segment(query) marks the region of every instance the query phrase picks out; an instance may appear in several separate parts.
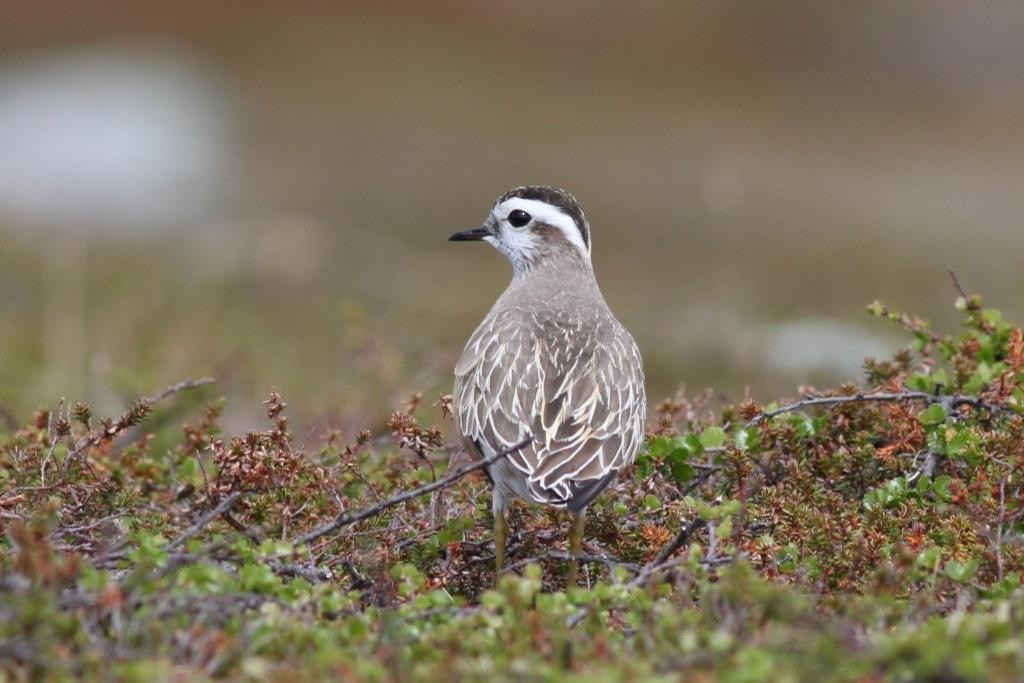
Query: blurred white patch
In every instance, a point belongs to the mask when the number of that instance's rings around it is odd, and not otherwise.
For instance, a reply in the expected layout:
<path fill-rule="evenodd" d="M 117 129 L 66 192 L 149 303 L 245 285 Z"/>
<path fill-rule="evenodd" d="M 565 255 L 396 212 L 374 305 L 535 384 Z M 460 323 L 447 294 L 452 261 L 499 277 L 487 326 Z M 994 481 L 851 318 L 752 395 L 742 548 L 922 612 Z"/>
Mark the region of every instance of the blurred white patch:
<path fill-rule="evenodd" d="M 779 323 L 761 327 L 747 337 L 743 345 L 748 353 L 760 355 L 772 370 L 793 374 L 804 374 L 808 372 L 827 372 L 851 379 L 859 379 L 865 357 L 888 358 L 897 346 L 855 325 L 834 319 L 822 318 L 809 318 Z"/>
<path fill-rule="evenodd" d="M 191 225 L 208 217 L 219 201 L 228 154 L 226 94 L 209 70 L 187 53 L 165 46 L 138 46 L 81 51 L 10 63 L 0 71 L 0 149 L 5 163 L 0 164 L 0 220 L 13 226 L 122 231 Z"/>

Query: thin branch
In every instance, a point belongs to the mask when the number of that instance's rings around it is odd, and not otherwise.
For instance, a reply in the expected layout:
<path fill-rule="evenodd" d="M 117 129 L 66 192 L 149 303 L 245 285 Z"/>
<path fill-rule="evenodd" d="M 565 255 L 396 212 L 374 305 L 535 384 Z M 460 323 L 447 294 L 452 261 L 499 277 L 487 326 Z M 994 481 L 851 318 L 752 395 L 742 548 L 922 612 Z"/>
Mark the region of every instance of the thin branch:
<path fill-rule="evenodd" d="M 512 572 L 531 563 L 552 560 L 569 561 L 576 560 L 582 563 L 604 564 L 607 569 L 611 570 L 616 567 L 622 567 L 633 573 L 640 571 L 640 567 L 634 563 L 624 562 L 606 556 L 583 553 L 574 555 L 573 553 L 558 551 L 550 551 L 543 554 L 518 560 L 503 569 L 499 574 L 504 574 Z"/>
<path fill-rule="evenodd" d="M 194 449 L 194 454 L 199 468 L 202 474 L 204 487 L 204 491 L 208 499 L 211 497 L 208 475 L 200 453 L 198 449 Z"/>
<path fill-rule="evenodd" d="M 1005 494 L 1006 476 L 1000 480 L 999 493 L 999 497 L 1000 505 L 996 537 L 996 546 L 995 550 L 996 554 L 998 578 L 1001 582 L 1004 577 L 1004 563 L 1002 551 L 1003 539 L 1004 535 L 1003 524 L 1006 515 Z"/>
<path fill-rule="evenodd" d="M 941 404 L 949 413 L 964 405 L 984 409 L 992 413 L 1005 412 L 1017 415 L 1016 411 L 1004 406 L 991 403 L 977 396 L 963 395 L 937 395 L 924 392 L 910 390 L 899 392 L 879 392 L 867 393 L 859 392 L 853 395 L 809 397 L 762 413 L 748 422 L 746 427 L 754 427 L 779 415 L 812 407 L 830 407 L 846 404 L 872 402 L 922 401 L 929 404 Z"/>
<path fill-rule="evenodd" d="M 658 573 L 689 562 L 690 558 L 685 557 L 658 562 L 653 561 L 644 566 L 630 581 L 625 584 L 627 588 L 637 588 L 646 584 Z M 593 605 L 585 605 L 574 615 L 567 620 L 568 628 L 575 628 L 594 610 Z M 729 564 L 737 559 L 746 558 L 746 553 L 741 555 L 702 560 L 701 564 L 708 568 Z M 692 527 L 698 520 L 703 521 L 697 518 L 688 526 Z"/>
<path fill-rule="evenodd" d="M 332 521 L 318 527 L 294 540 L 295 545 L 311 542 L 345 527 L 378 515 L 387 509 L 432 492 L 449 486 L 472 472 L 483 469 L 508 455 L 521 449 L 533 441 L 533 435 L 529 435 L 510 447 L 462 468 L 432 483 L 398 494 L 380 502 L 373 506 L 354 513 L 343 512 Z"/>
<path fill-rule="evenodd" d="M 651 564 L 625 585 L 629 587 L 639 587 L 644 585 L 660 572 L 686 564 L 692 560 L 688 557 L 680 557 L 657 564 Z M 749 556 L 745 553 L 740 553 L 736 555 L 700 559 L 698 564 L 707 569 L 734 563 L 737 559 L 745 559 Z"/>
<path fill-rule="evenodd" d="M 957 408 L 964 405 L 981 408 L 993 413 L 1003 411 L 1017 413 L 1006 407 L 990 403 L 977 396 L 954 395 L 950 396 L 935 395 L 923 392 L 909 390 L 901 392 L 879 392 L 867 393 L 859 392 L 854 395 L 810 397 L 764 412 L 747 422 L 746 427 L 754 427 L 783 414 L 814 407 L 832 407 L 845 404 L 873 402 L 892 402 L 912 400 L 922 401 L 929 404 L 938 403 L 951 413 Z M 705 526 L 708 522 L 697 516 L 689 524 L 682 528 L 674 538 L 663 546 L 656 557 L 641 569 L 630 585 L 641 585 L 652 575 L 661 569 L 675 551 L 684 545 L 696 531 Z M 917 475 L 925 474 L 930 477 L 935 466 L 934 458 L 929 458 Z"/>
<path fill-rule="evenodd" d="M 969 305 L 971 301 L 971 298 L 962 286 L 955 272 L 950 268 L 946 268 L 949 274 L 954 286 L 963 298 L 965 303 Z"/>
<path fill-rule="evenodd" d="M 351 580 L 349 590 L 357 590 L 367 588 L 371 586 L 372 582 L 361 574 L 353 562 L 347 559 L 338 557 L 334 557 L 327 561 L 328 567 L 336 565 L 342 568 L 349 576 Z"/>
<path fill-rule="evenodd" d="M 681 528 L 677 534 L 663 546 L 652 560 L 642 567 L 634 578 L 628 585 L 633 586 L 641 585 L 657 572 L 664 568 L 669 559 L 676 551 L 687 543 L 696 532 L 709 524 L 704 518 L 696 516 L 688 524 Z"/>
<path fill-rule="evenodd" d="M 225 511 L 221 516 L 228 525 L 232 527 L 232 529 L 245 536 L 254 543 L 260 543 L 261 539 L 260 535 L 247 527 L 235 518 L 230 511 Z"/>
<path fill-rule="evenodd" d="M 925 457 L 921 464 L 907 479 L 908 483 L 913 483 L 923 476 L 926 479 L 930 480 L 934 478 L 935 470 L 942 456 L 932 449 L 925 450 Z"/>
<path fill-rule="evenodd" d="M 333 580 L 334 574 L 330 569 L 318 567 L 314 564 L 282 563 L 271 559 L 268 564 L 272 571 L 281 576 L 292 577 L 300 577 L 312 584 L 327 582 Z"/>
<path fill-rule="evenodd" d="M 52 411 L 48 417 L 47 432 L 51 442 L 50 447 L 46 456 L 42 461 L 40 465 L 40 485 L 45 487 L 45 474 L 48 463 L 52 461 L 54 452 L 57 445 L 61 439 L 56 434 L 55 425 L 60 416 L 60 412 L 65 404 L 65 399 L 62 397 L 55 411 Z"/>
<path fill-rule="evenodd" d="M 94 529 L 110 521 L 129 514 L 129 512 L 124 510 L 103 517 L 95 520 L 87 524 L 75 526 L 58 527 L 51 532 L 51 536 L 57 537 L 63 534 L 77 534 Z"/>
<path fill-rule="evenodd" d="M 210 378 L 187 379 L 170 386 L 153 396 L 139 398 L 138 403 L 144 405 L 152 405 L 165 399 L 174 394 L 191 389 L 214 383 L 214 379 Z M 115 437 L 124 429 L 116 424 L 108 428 L 100 428 L 72 449 L 65 458 L 65 463 L 70 463 L 79 455 L 103 440 Z"/>
<path fill-rule="evenodd" d="M 688 542 L 692 535 L 701 528 L 707 524 L 706 520 L 698 516 L 678 532 L 676 536 L 663 546 L 654 559 L 650 562 L 641 570 L 640 575 L 653 572 L 652 568 L 663 563 L 678 549 Z"/>
<path fill-rule="evenodd" d="M 958 395 L 950 396 L 935 395 L 916 391 L 905 391 L 901 392 L 886 392 L 860 393 L 844 396 L 809 397 L 762 413 L 748 422 L 745 427 L 754 427 L 779 415 L 814 407 L 832 407 L 845 404 L 871 402 L 893 402 L 911 400 L 919 400 L 930 404 L 939 403 L 950 412 L 963 405 L 986 409 L 990 412 L 1008 411 L 1013 412 L 1008 408 L 987 402 L 979 397 Z M 635 586 L 641 585 L 656 573 L 666 567 L 670 557 L 681 547 L 686 544 L 695 532 L 707 525 L 707 521 L 698 516 L 678 532 L 676 536 L 662 547 L 655 558 L 644 566 L 628 585 Z M 922 467 L 921 473 L 931 476 L 935 463 L 933 459 Z"/>
<path fill-rule="evenodd" d="M 216 506 L 205 514 L 190 527 L 186 531 L 167 546 L 167 550 L 173 550 L 181 546 L 191 538 L 201 531 L 212 521 L 218 517 L 228 512 L 243 494 L 242 492 L 236 491 L 224 499 Z"/>
<path fill-rule="evenodd" d="M 654 559 L 644 565 L 625 586 L 632 588 L 638 587 L 647 583 L 654 575 L 663 570 L 679 564 L 685 559 L 669 560 L 670 556 L 679 548 L 687 542 L 695 532 L 707 524 L 706 520 L 698 516 L 679 531 L 675 537 L 663 546 Z M 573 628 L 580 624 L 591 611 L 591 606 L 587 605 L 567 621 L 568 627 Z"/>
<path fill-rule="evenodd" d="M 142 399 L 152 404 L 163 400 L 174 394 L 184 391 L 215 383 L 215 379 L 208 377 L 184 380 L 168 387 L 156 395 Z"/>

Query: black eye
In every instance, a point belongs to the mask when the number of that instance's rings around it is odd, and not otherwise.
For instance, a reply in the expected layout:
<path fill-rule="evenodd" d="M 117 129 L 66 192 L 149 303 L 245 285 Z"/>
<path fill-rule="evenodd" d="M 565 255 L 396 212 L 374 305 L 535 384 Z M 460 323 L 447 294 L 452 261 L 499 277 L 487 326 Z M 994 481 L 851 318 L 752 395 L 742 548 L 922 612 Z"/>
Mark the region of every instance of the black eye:
<path fill-rule="evenodd" d="M 531 216 L 526 211 L 516 209 L 509 214 L 507 219 L 512 226 L 517 227 L 523 227 L 531 221 Z"/>

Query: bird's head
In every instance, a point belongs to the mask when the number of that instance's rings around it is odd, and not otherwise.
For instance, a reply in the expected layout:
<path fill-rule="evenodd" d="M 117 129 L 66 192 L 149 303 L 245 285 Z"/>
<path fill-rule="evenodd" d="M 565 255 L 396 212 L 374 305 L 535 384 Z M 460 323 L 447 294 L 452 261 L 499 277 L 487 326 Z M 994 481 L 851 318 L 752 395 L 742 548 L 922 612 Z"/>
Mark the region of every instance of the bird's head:
<path fill-rule="evenodd" d="M 479 227 L 454 233 L 449 239 L 453 241 L 471 241 L 482 240 L 491 244 L 509 259 L 517 276 L 524 275 L 543 265 L 563 261 L 576 264 L 588 270 L 591 268 L 590 252 L 591 248 L 590 229 L 582 209 L 572 195 L 561 189 L 543 186 L 523 186 L 508 191 L 496 200 L 487 219 Z"/>

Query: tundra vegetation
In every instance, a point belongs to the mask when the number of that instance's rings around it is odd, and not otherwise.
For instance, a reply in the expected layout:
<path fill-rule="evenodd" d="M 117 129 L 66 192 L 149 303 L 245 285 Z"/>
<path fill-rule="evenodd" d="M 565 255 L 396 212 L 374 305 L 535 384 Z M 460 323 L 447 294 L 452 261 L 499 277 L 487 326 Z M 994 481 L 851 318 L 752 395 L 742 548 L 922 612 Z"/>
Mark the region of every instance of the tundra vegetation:
<path fill-rule="evenodd" d="M 385 431 L 307 437 L 291 430 L 283 397 L 270 393 L 265 430 L 239 435 L 224 433 L 216 384 L 190 380 L 133 403 L 119 417 L 100 417 L 85 403 L 65 402 L 39 410 L 22 426 L 0 426 L 0 677 L 4 680 L 431 680 L 1013 681 L 1024 671 L 1024 332 L 966 293 L 956 301 L 963 327 L 949 334 L 932 331 L 925 321 L 875 302 L 867 311 L 905 331 L 909 345 L 889 359 L 866 359 L 861 380 L 825 390 L 800 386 L 795 397 L 767 404 L 723 402 L 712 393 L 672 396 L 651 412 L 646 446 L 638 461 L 589 508 L 580 585 L 565 586 L 564 518 L 558 510 L 517 505 L 510 518 L 510 568 L 495 577 L 488 486 L 482 474 L 454 452 L 449 399 L 414 396 L 389 417 Z"/>

